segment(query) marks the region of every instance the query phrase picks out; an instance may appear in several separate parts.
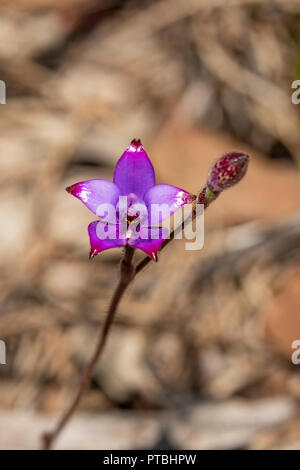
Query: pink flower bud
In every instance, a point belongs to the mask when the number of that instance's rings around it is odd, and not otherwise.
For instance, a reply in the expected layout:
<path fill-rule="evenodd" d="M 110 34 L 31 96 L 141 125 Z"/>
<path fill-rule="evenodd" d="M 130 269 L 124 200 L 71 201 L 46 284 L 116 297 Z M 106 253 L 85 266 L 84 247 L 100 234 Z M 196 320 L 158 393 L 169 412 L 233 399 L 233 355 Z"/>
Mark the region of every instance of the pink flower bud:
<path fill-rule="evenodd" d="M 249 157 L 245 154 L 238 152 L 233 151 L 224 155 L 217 160 L 211 168 L 209 172 L 207 183 L 209 187 L 214 193 L 218 193 L 224 190 L 233 186 L 241 180 L 245 174 L 247 170 Z"/>

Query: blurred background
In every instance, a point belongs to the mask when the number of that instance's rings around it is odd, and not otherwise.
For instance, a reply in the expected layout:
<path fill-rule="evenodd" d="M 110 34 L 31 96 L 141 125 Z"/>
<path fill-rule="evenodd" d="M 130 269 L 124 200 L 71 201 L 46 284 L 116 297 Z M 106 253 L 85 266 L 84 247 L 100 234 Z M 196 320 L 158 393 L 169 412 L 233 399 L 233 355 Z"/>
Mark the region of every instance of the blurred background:
<path fill-rule="evenodd" d="M 300 105 L 291 104 L 292 81 L 300 78 L 300 0 L 151 0 L 0 0 L 0 77 L 7 85 L 7 105 L 0 105 L 0 296 L 0 337 L 7 345 L 6 365 L 0 365 L 0 449 L 38 449 L 40 432 L 50 429 L 73 395 L 81 373 L 93 350 L 117 279 L 121 250 L 110 250 L 90 262 L 87 226 L 96 217 L 63 189 L 78 181 L 94 178 L 112 178 L 113 166 L 132 138 L 140 137 L 155 166 L 158 182 L 173 184 L 196 193 L 204 186 L 210 165 L 220 155 L 235 148 L 252 156 L 247 176 L 240 184 L 221 195 L 205 214 L 205 242 L 202 251 L 184 251 L 184 241 L 173 242 L 134 282 L 121 304 L 105 352 L 77 414 L 58 441 L 57 448 L 90 449 L 288 449 L 300 449 L 300 365 L 292 364 L 292 342 L 300 339 L 300 136 L 299 129 Z"/>

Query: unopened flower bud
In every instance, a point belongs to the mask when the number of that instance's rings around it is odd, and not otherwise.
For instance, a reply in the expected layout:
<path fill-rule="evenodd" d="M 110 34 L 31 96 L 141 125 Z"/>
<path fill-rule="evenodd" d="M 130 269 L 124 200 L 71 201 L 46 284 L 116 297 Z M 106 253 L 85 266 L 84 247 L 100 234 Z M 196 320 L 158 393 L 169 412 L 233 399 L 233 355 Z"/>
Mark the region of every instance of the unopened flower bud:
<path fill-rule="evenodd" d="M 209 172 L 207 183 L 208 187 L 215 193 L 218 193 L 237 184 L 243 177 L 246 173 L 249 159 L 248 155 L 238 152 L 233 151 L 224 155 L 217 160 L 211 168 Z"/>

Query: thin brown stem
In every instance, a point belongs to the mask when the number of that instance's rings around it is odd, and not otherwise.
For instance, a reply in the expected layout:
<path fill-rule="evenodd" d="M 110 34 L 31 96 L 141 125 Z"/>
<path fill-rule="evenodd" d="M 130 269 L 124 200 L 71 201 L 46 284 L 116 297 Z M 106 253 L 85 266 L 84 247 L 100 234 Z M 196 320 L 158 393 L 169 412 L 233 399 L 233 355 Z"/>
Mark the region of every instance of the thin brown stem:
<path fill-rule="evenodd" d="M 85 370 L 80 382 L 79 388 L 71 404 L 59 420 L 54 430 L 43 434 L 42 439 L 43 449 L 50 449 L 62 430 L 66 425 L 76 410 L 84 393 L 90 382 L 93 371 L 102 353 L 114 318 L 121 299 L 127 287 L 135 275 L 135 270 L 132 264 L 134 249 L 130 247 L 126 247 L 124 256 L 121 261 L 120 272 L 120 279 L 116 289 L 113 295 L 105 322 L 100 334 L 96 348 Z"/>

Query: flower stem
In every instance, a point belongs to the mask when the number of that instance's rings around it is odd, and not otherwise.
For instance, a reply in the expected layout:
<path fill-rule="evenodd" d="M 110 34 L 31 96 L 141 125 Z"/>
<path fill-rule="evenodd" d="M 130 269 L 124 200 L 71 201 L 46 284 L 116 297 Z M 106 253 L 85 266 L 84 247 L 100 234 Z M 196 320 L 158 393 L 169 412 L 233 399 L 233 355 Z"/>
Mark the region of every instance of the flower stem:
<path fill-rule="evenodd" d="M 105 322 L 100 334 L 96 348 L 88 364 L 85 369 L 80 382 L 79 388 L 71 404 L 59 420 L 55 428 L 52 432 L 47 432 L 42 435 L 42 445 L 45 450 L 50 449 L 58 436 L 62 430 L 66 425 L 76 410 L 84 393 L 90 382 L 92 374 L 104 348 L 111 326 L 121 299 L 127 287 L 135 276 L 135 269 L 132 263 L 134 253 L 134 249 L 132 247 L 126 246 L 124 255 L 121 261 L 120 270 L 120 279 L 112 298 Z"/>

